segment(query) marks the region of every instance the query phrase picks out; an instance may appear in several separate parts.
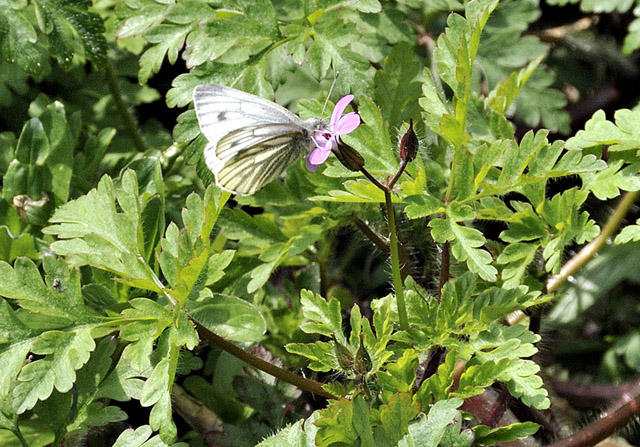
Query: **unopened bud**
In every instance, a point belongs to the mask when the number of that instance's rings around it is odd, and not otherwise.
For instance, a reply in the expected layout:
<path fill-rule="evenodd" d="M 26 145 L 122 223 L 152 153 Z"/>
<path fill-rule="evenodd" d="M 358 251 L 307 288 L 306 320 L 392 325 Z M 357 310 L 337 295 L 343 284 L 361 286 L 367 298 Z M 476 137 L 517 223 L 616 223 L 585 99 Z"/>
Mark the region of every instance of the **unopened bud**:
<path fill-rule="evenodd" d="M 355 372 L 361 375 L 364 375 L 371 371 L 372 367 L 372 361 L 368 352 L 363 343 L 363 335 L 361 332 L 360 337 L 360 345 L 356 353 L 356 356 L 354 360 L 354 368 Z"/>
<path fill-rule="evenodd" d="M 354 360 L 353 356 L 347 347 L 343 345 L 334 338 L 334 349 L 339 365 L 345 370 L 351 370 L 353 367 L 353 360 Z"/>
<path fill-rule="evenodd" d="M 400 143 L 400 156 L 403 161 L 408 162 L 412 161 L 416 157 L 419 144 L 418 138 L 413 129 L 413 122 L 411 117 L 409 120 L 409 128 L 402 137 Z"/>
<path fill-rule="evenodd" d="M 331 150 L 341 163 L 348 169 L 352 171 L 360 171 L 364 165 L 364 159 L 359 152 L 344 143 L 338 139 L 338 146 Z"/>

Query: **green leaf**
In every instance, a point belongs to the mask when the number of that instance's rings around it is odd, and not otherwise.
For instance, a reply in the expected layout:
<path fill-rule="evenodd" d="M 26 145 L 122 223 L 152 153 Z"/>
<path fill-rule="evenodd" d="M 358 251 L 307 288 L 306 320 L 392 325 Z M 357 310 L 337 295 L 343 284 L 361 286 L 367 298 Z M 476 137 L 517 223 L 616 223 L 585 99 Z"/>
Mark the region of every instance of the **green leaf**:
<path fill-rule="evenodd" d="M 18 300 L 20 306 L 28 311 L 50 317 L 62 319 L 68 323 L 78 324 L 95 322 L 96 318 L 89 313 L 83 302 L 80 287 L 80 276 L 76 270 L 70 270 L 62 260 L 46 256 L 43 261 L 46 278 L 46 284 L 44 283 L 36 265 L 31 260 L 24 258 L 17 258 L 13 269 L 9 264 L 0 261 L 0 275 L 3 279 L 0 283 L 0 295 L 9 298 Z"/>
<path fill-rule="evenodd" d="M 54 388 L 63 393 L 71 389 L 76 379 L 76 370 L 80 369 L 89 359 L 90 353 L 95 347 L 95 343 L 90 333 L 90 327 L 84 327 L 70 332 L 50 331 L 44 333 L 34 341 L 32 352 L 43 357 L 24 366 L 17 379 L 18 382 L 14 391 L 13 407 L 18 414 L 22 413 L 32 408 L 38 400 L 45 400 L 50 396 Z"/>
<path fill-rule="evenodd" d="M 621 159 L 611 163 L 609 167 L 599 172 L 589 173 L 582 174 L 583 183 L 599 200 L 605 200 L 615 198 L 621 194 L 620 190 L 629 191 L 636 191 L 640 190 L 640 178 L 637 173 L 640 171 L 640 164 L 636 163 L 627 166 L 622 169 L 624 163 Z"/>
<path fill-rule="evenodd" d="M 136 177 L 133 171 L 125 171 L 119 188 L 115 187 L 113 181 L 107 176 L 103 177 L 97 187 L 85 195 L 58 208 L 51 219 L 52 225 L 43 229 L 43 233 L 56 235 L 60 240 L 53 243 L 51 247 L 57 254 L 71 257 L 81 265 L 87 264 L 116 273 L 129 285 L 153 291 L 160 292 L 153 272 L 144 261 L 143 254 L 145 245 L 140 211 L 141 205 Z M 121 210 L 116 210 L 116 200 Z"/>
<path fill-rule="evenodd" d="M 19 256 L 27 257 L 33 259 L 37 259 L 40 255 L 36 249 L 36 240 L 32 235 L 25 233 L 18 235 L 14 234 L 7 226 L 2 225 L 0 228 L 0 261 L 12 262 Z"/>
<path fill-rule="evenodd" d="M 615 239 L 614 244 L 624 244 L 630 242 L 636 242 L 640 240 L 640 219 L 638 219 L 635 225 L 628 225 L 622 229 Z"/>
<path fill-rule="evenodd" d="M 447 209 L 445 219 L 440 218 L 432 220 L 429 225 L 432 229 L 432 235 L 438 243 L 451 242 L 452 252 L 456 259 L 461 262 L 466 262 L 470 270 L 486 280 L 492 282 L 496 280 L 497 270 L 491 265 L 493 260 L 489 252 L 480 248 L 487 242 L 481 232 L 473 228 L 458 224 L 458 222 L 471 220 L 475 217 L 470 208 L 460 206 L 453 202 Z"/>
<path fill-rule="evenodd" d="M 420 412 L 420 405 L 413 401 L 411 392 L 405 393 L 397 393 L 390 398 L 387 403 L 379 407 L 377 415 L 379 420 L 375 421 L 374 428 L 374 434 L 376 442 L 372 445 L 389 446 L 396 446 L 401 439 L 407 434 L 408 426 L 409 422 L 414 419 Z M 378 422 L 381 426 L 376 426 Z"/>
<path fill-rule="evenodd" d="M 545 266 L 548 271 L 556 272 L 560 265 L 562 253 L 565 247 L 575 240 L 579 244 L 583 243 L 592 239 L 599 233 L 599 228 L 586 212 L 579 213 L 580 207 L 587 197 L 587 192 L 573 188 L 561 194 L 557 194 L 550 200 L 544 201 L 540 214 L 547 224 L 556 231 L 552 238 L 546 245 L 543 252 L 543 256 L 547 261 Z"/>
<path fill-rule="evenodd" d="M 381 111 L 375 102 L 371 99 L 365 96 L 358 96 L 358 112 L 360 115 L 362 123 L 355 131 L 340 138 L 347 144 L 352 147 L 364 157 L 365 161 L 365 167 L 371 172 L 383 173 L 389 175 L 393 174 L 397 171 L 398 163 L 394 152 L 391 148 L 395 146 L 392 144 L 387 125 L 384 120 Z"/>
<path fill-rule="evenodd" d="M 444 212 L 445 208 L 441 201 L 430 195 L 427 194 L 419 196 L 410 196 L 405 199 L 405 202 L 408 203 L 404 210 L 409 219 L 413 219 L 425 217 L 435 214 Z"/>
<path fill-rule="evenodd" d="M 43 94 L 32 106 L 38 101 L 46 102 L 45 106 L 32 118 L 24 125 L 15 150 L 15 158 L 11 161 L 4 178 L 3 195 L 7 201 L 16 196 L 24 194 L 33 200 L 43 200 L 43 205 L 51 201 L 58 203 L 67 201 L 69 194 L 73 164 L 73 155 L 79 132 L 76 116 L 67 117 L 64 106 L 58 101 L 50 103 Z M 50 208 L 41 220 L 46 221 L 52 211 Z M 49 197 L 47 192 L 53 193 L 53 197 Z"/>
<path fill-rule="evenodd" d="M 503 282 L 503 287 L 508 289 L 517 287 L 522 281 L 527 267 L 533 261 L 538 248 L 538 244 L 514 243 L 506 247 L 497 258 L 497 263 L 505 265 L 501 275 Z"/>
<path fill-rule="evenodd" d="M 111 366 L 111 356 L 117 347 L 114 340 L 106 338 L 101 340 L 88 362 L 78 371 L 76 380 L 77 398 L 76 409 L 72 417 L 67 423 L 66 432 L 71 433 L 75 432 L 82 434 L 86 433 L 88 427 L 100 426 L 127 419 L 127 414 L 118 407 L 106 405 L 98 399 L 109 396 L 116 398 L 120 395 L 111 396 L 107 393 L 101 392 L 101 387 Z"/>
<path fill-rule="evenodd" d="M 421 87 L 419 82 L 415 81 L 420 69 L 420 62 L 408 44 L 401 43 L 394 46 L 390 54 L 385 59 L 383 69 L 376 72 L 374 77 L 375 89 L 375 99 L 382 112 L 383 120 L 389 128 L 393 129 L 397 128 L 411 117 L 418 118 L 419 112 L 417 101 L 421 94 Z"/>
<path fill-rule="evenodd" d="M 599 109 L 585 125 L 585 129 L 578 131 L 576 135 L 567 140 L 566 145 L 567 149 L 576 149 L 587 148 L 599 145 L 607 145 L 609 151 L 620 151 L 631 150 L 640 148 L 640 130 L 637 129 L 640 122 L 640 111 L 634 111 L 626 109 L 619 109 L 614 114 L 615 123 L 606 119 L 605 112 Z"/>
<path fill-rule="evenodd" d="M 446 429 L 459 415 L 458 409 L 463 403 L 462 399 L 455 398 L 453 399 L 437 401 L 429 410 L 427 417 L 423 417 L 413 423 L 408 426 L 409 433 L 398 443 L 398 447 L 437 447 L 445 434 Z"/>
<path fill-rule="evenodd" d="M 372 89 L 371 78 L 365 73 L 369 66 L 369 62 L 357 53 L 349 49 L 348 45 L 358 38 L 358 32 L 353 24 L 337 20 L 323 21 L 322 26 L 314 26 L 313 41 L 307 52 L 307 58 L 312 72 L 316 78 L 321 79 L 327 75 L 329 68 L 333 66 L 333 71 L 341 74 L 337 81 L 339 91 L 347 91 L 359 96 L 363 94 L 370 94 Z M 305 35 L 299 33 L 299 38 Z"/>
<path fill-rule="evenodd" d="M 228 340 L 243 342 L 254 342 L 260 339 L 266 331 L 266 321 L 257 308 L 248 302 L 236 297 L 214 293 L 213 296 L 202 296 L 196 301 L 190 301 L 187 305 L 189 316 L 212 332 Z"/>
<path fill-rule="evenodd" d="M 18 66 L 31 75 L 36 76 L 40 75 L 45 67 L 45 54 L 42 48 L 36 44 L 38 35 L 30 21 L 24 13 L 24 6 L 19 3 L 7 0 L 2 0 L 0 3 L 0 54 L 9 64 L 18 64 Z"/>
<path fill-rule="evenodd" d="M 153 429 L 147 425 L 143 425 L 134 430 L 135 429 L 130 428 L 122 432 L 113 445 L 113 447 L 188 447 L 188 444 L 183 442 L 170 444 L 165 443 L 158 435 L 152 437 Z"/>
<path fill-rule="evenodd" d="M 319 416 L 318 412 L 314 412 L 307 420 L 300 420 L 293 424 L 283 429 L 256 445 L 256 447 L 316 447 L 315 439 L 317 428 L 314 422 Z"/>
<path fill-rule="evenodd" d="M 491 445 L 502 442 L 511 442 L 520 439 L 526 438 L 536 433 L 539 429 L 539 425 L 533 422 L 524 422 L 522 423 L 516 423 L 506 426 L 491 428 L 485 425 L 477 425 L 472 428 L 476 436 L 476 442 L 483 445 Z"/>
<path fill-rule="evenodd" d="M 347 340 L 344 336 L 342 329 L 342 320 L 339 301 L 334 298 L 327 300 L 321 296 L 305 289 L 301 291 L 300 303 L 305 320 L 300 327 L 305 333 L 315 333 L 330 337 L 335 337 L 341 344 L 347 344 Z"/>
<path fill-rule="evenodd" d="M 48 35 L 51 53 L 63 67 L 69 67 L 74 56 L 81 55 L 92 62 L 97 69 L 103 68 L 107 60 L 107 43 L 104 35 L 105 31 L 103 20 L 97 13 L 87 11 L 91 6 L 91 2 L 84 0 L 34 0 L 41 30 Z M 78 48 L 81 44 L 82 50 Z"/>

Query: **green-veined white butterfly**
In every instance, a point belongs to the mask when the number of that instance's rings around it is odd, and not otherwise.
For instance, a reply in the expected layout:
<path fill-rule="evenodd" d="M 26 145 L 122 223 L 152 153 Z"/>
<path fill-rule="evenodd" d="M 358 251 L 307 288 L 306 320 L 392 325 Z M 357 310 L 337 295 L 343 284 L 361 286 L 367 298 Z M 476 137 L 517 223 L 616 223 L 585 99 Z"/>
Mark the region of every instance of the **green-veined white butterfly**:
<path fill-rule="evenodd" d="M 216 178 L 216 183 L 220 188 L 238 194 L 245 195 L 252 194 L 274 179 L 296 159 L 309 154 L 314 146 L 314 134 L 325 127 L 320 120 L 314 119 L 305 121 L 282 106 L 254 95 L 228 87 L 217 85 L 201 85 L 194 88 L 193 96 L 195 109 L 200 129 L 209 142 L 204 151 L 205 162 Z"/>

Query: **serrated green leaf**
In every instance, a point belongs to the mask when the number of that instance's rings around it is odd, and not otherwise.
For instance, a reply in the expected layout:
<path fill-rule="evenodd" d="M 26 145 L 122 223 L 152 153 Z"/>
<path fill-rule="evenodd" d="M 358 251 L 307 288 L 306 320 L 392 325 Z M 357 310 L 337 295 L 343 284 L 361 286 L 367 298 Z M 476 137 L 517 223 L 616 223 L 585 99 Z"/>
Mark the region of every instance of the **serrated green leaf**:
<path fill-rule="evenodd" d="M 83 366 L 89 359 L 90 352 L 95 348 L 95 343 L 91 335 L 89 326 L 69 332 L 51 331 L 46 332 L 36 339 L 31 350 L 34 354 L 43 355 L 44 357 L 22 367 L 14 393 L 13 408 L 19 414 L 34 407 L 37 401 L 47 399 L 51 394 L 54 388 L 63 393 L 70 390 L 76 378 L 76 370 Z"/>
<path fill-rule="evenodd" d="M 315 437 L 317 432 L 317 428 L 314 423 L 319 415 L 315 412 L 307 419 L 298 421 L 292 425 L 284 428 L 260 443 L 255 447 L 315 447 Z"/>
<path fill-rule="evenodd" d="M 400 447 L 437 447 L 445 434 L 445 430 L 459 414 L 457 408 L 462 405 L 462 399 L 453 398 L 455 399 L 442 400 L 435 403 L 429 410 L 428 415 L 409 425 L 408 429 L 409 433 L 402 439 L 398 445 Z"/>
<path fill-rule="evenodd" d="M 640 240 L 640 219 L 638 219 L 635 225 L 628 225 L 624 228 L 621 231 L 616 237 L 614 243 L 617 244 L 624 244 L 630 242 L 636 242 Z"/>
<path fill-rule="evenodd" d="M 44 283 L 36 265 L 30 260 L 26 258 L 17 258 L 13 269 L 9 264 L 0 261 L 0 277 L 4 278 L 0 282 L 0 295 L 9 298 L 18 300 L 21 307 L 32 312 L 51 317 L 63 319 L 76 324 L 96 322 L 96 318 L 89 313 L 82 300 L 79 273 L 75 270 L 71 270 L 59 259 L 48 257 L 43 262 L 48 283 Z"/>
<path fill-rule="evenodd" d="M 584 130 L 579 130 L 575 136 L 567 140 L 566 145 L 567 149 L 576 149 L 587 148 L 599 145 L 607 145 L 610 151 L 621 151 L 637 149 L 640 147 L 640 132 L 637 127 L 640 122 L 640 111 L 634 111 L 626 109 L 619 109 L 614 114 L 615 123 L 607 120 L 604 111 L 600 110 L 596 112 L 587 122 Z"/>
<path fill-rule="evenodd" d="M 121 187 L 117 188 L 109 177 L 104 176 L 96 188 L 85 195 L 58 208 L 50 220 L 53 224 L 43 229 L 43 233 L 56 235 L 60 240 L 53 243 L 51 248 L 58 254 L 74 257 L 81 264 L 86 264 L 117 273 L 126 282 L 137 287 L 153 291 L 160 292 L 155 280 L 155 274 L 143 260 L 144 240 L 141 226 L 140 203 L 136 178 L 133 171 L 125 171 L 122 177 Z M 122 211 L 116 211 L 116 199 Z"/>
<path fill-rule="evenodd" d="M 375 89 L 375 99 L 382 112 L 384 122 L 392 129 L 398 128 L 403 121 L 407 121 L 411 117 L 417 118 L 419 114 L 417 101 L 421 94 L 420 82 L 414 81 L 420 70 L 420 62 L 408 44 L 401 43 L 395 46 L 385 60 L 383 69 L 376 72 L 374 77 Z"/>
<path fill-rule="evenodd" d="M 302 290 L 300 301 L 302 306 L 302 310 L 305 320 L 300 327 L 304 332 L 311 333 L 316 333 L 330 337 L 335 337 L 340 343 L 344 344 L 348 343 L 342 331 L 342 320 L 339 301 L 334 298 L 327 300 L 319 295 L 315 294 L 308 290 Z"/>
<path fill-rule="evenodd" d="M 446 219 L 434 219 L 428 224 L 432 229 L 432 235 L 437 242 L 443 243 L 448 241 L 451 242 L 452 252 L 456 259 L 462 262 L 466 262 L 471 271 L 478 274 L 484 279 L 492 282 L 496 280 L 497 270 L 491 265 L 492 258 L 489 252 L 480 248 L 487 242 L 481 232 L 473 228 L 458 224 L 458 221 L 471 220 L 474 216 L 469 208 L 456 206 L 454 207 L 448 207 L 446 213 Z"/>
<path fill-rule="evenodd" d="M 66 428 L 67 432 L 85 433 L 88 427 L 105 425 L 109 423 L 127 419 L 127 414 L 116 406 L 108 406 L 96 399 L 108 395 L 100 392 L 100 388 L 111 366 L 111 357 L 116 347 L 114 340 L 104 338 L 100 343 L 85 366 L 78 371 L 77 375 L 76 386 L 78 394 L 76 410 L 73 414 L 73 418 L 69 420 Z"/>
<path fill-rule="evenodd" d="M 116 440 L 112 447 L 188 447 L 188 444 L 183 442 L 170 444 L 165 443 L 158 435 L 152 437 L 153 429 L 147 425 L 143 425 L 136 429 L 130 428 L 122 432 Z"/>
<path fill-rule="evenodd" d="M 635 191 L 640 190 L 640 177 L 637 175 L 640 170 L 640 164 L 636 163 L 627 166 L 623 168 L 624 163 L 621 159 L 610 164 L 610 166 L 602 171 L 591 173 L 581 174 L 584 184 L 599 200 L 605 200 L 617 197 L 621 194 L 621 190 L 628 191 Z"/>
<path fill-rule="evenodd" d="M 404 201 L 409 204 L 405 208 L 405 212 L 409 219 L 413 219 L 420 218 L 443 212 L 445 209 L 441 201 L 430 195 L 425 194 L 421 196 L 409 196 Z"/>

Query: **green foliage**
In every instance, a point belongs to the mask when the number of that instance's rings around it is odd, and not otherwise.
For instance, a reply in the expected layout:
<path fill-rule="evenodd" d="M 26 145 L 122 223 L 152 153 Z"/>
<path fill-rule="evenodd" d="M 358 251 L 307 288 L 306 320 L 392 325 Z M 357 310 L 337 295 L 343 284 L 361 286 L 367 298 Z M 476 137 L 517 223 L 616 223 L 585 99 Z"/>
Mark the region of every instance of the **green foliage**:
<path fill-rule="evenodd" d="M 640 340 L 635 295 L 618 294 L 622 284 L 637 284 L 639 225 L 636 215 L 594 259 L 555 295 L 543 282 L 561 271 L 568 258 L 607 229 L 608 201 L 639 190 L 640 113 L 630 104 L 611 116 L 599 111 L 565 142 L 557 138 L 573 129 L 563 92 L 573 86 L 585 95 L 602 87 L 590 81 L 606 69 L 632 63 L 612 53 L 588 72 L 542 31 L 549 25 L 536 0 L 349 1 L 344 0 L 222 1 L 0 0 L 0 445 L 68 445 L 110 436 L 116 446 L 186 446 L 208 442 L 238 446 L 393 446 L 466 447 L 514 442 L 549 429 L 525 418 L 498 423 L 498 416 L 469 405 L 480 400 L 499 414 L 502 403 L 489 403 L 498 389 L 505 404 L 554 411 L 536 356 L 541 337 L 529 323 L 537 317 L 556 331 L 573 329 L 579 334 L 547 348 L 555 353 L 595 350 L 583 336 L 596 318 L 602 362 L 584 369 L 595 378 L 622 381 L 640 370 Z M 350 171 L 333 156 L 314 174 L 298 159 L 282 176 L 251 196 L 234 197 L 216 187 L 202 157 L 206 143 L 192 108 L 169 115 L 163 107 L 189 107 L 196 84 L 225 84 L 287 105 L 302 118 L 328 118 L 338 97 L 351 93 L 362 125 L 340 140 L 363 158 L 365 170 Z M 576 4 L 593 13 L 630 11 L 633 1 L 554 0 L 549 5 Z M 411 121 L 420 145 L 410 163 L 397 148 Z M 621 51 L 628 53 L 640 46 L 638 18 L 631 23 Z M 563 45 L 579 49 L 582 37 L 569 31 Z M 324 404 L 301 389 L 332 397 Z M 585 33 L 597 42 L 599 29 Z"/>

